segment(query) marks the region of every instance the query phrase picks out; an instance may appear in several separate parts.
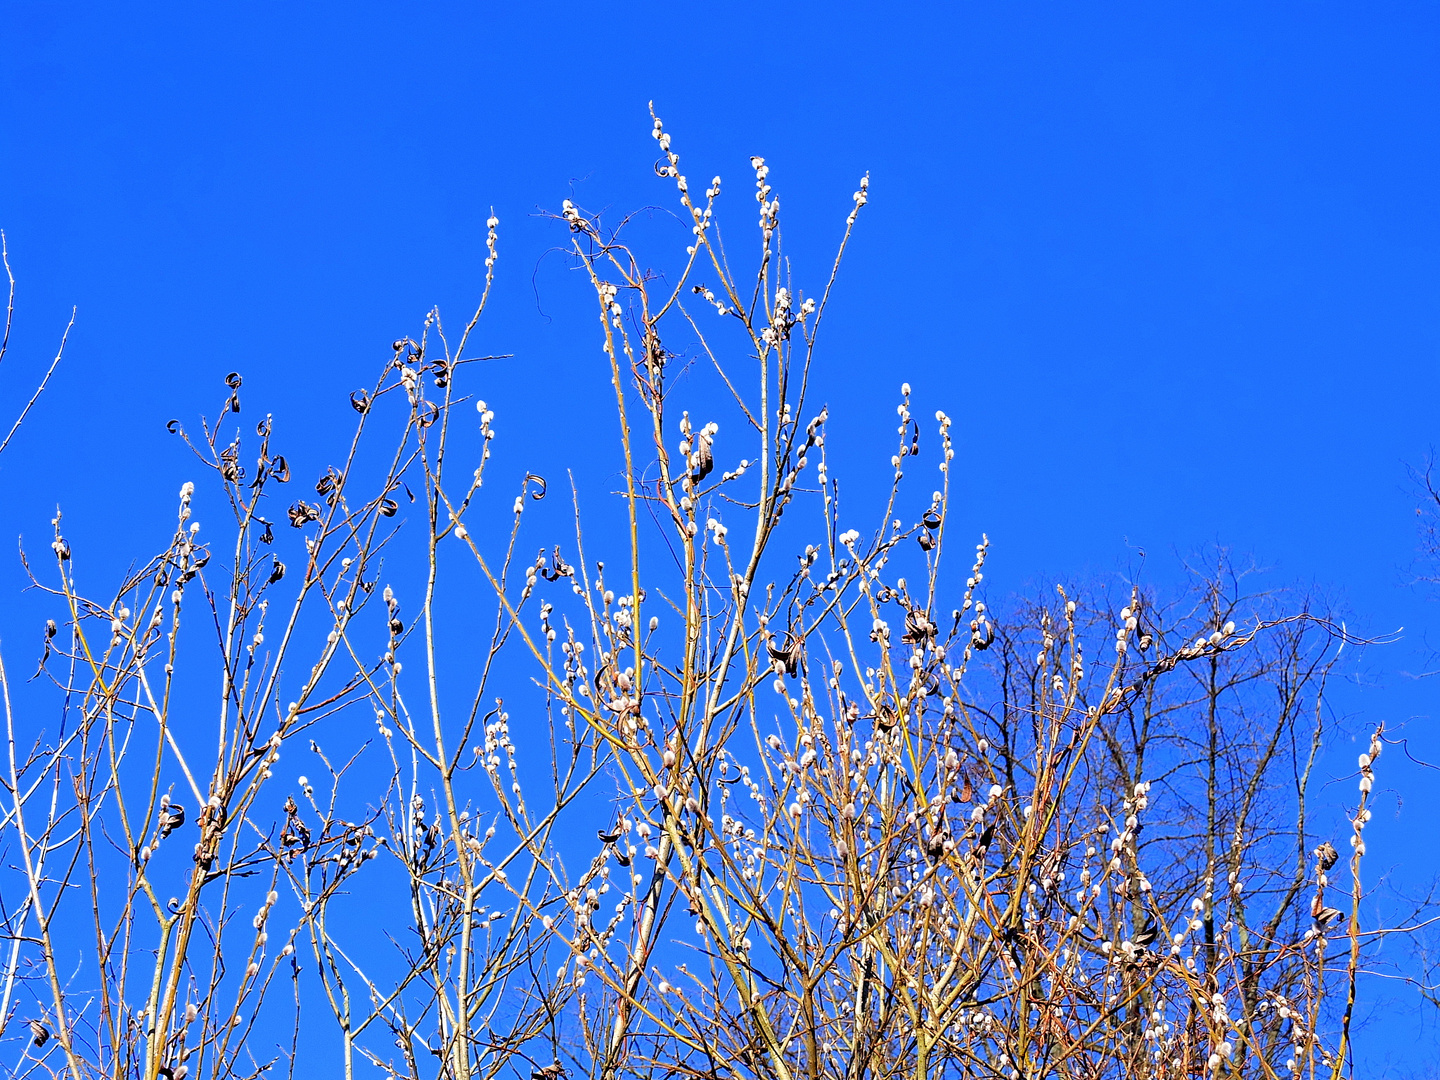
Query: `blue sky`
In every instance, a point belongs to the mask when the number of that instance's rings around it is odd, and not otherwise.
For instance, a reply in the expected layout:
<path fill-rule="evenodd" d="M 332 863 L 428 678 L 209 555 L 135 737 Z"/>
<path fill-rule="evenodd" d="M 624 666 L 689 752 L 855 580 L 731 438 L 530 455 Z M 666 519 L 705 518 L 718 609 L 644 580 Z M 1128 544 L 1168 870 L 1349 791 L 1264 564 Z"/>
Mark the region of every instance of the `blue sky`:
<path fill-rule="evenodd" d="M 506 452 L 564 462 L 589 422 L 586 391 L 604 383 L 587 308 L 551 250 L 560 237 L 539 213 L 564 199 L 619 211 L 670 198 L 654 179 L 646 102 L 653 99 L 694 176 L 724 175 L 737 195 L 729 213 L 748 219 L 748 156 L 764 154 L 785 204 L 790 252 L 819 275 L 860 174 L 870 171 L 872 198 L 841 282 L 825 386 L 835 440 L 858 444 L 893 427 L 893 392 L 906 379 L 923 405 L 980 420 L 988 439 L 960 490 L 967 525 L 992 537 L 991 578 L 998 588 L 1133 567 L 1141 550 L 1163 577 L 1176 554 L 1216 540 L 1342 596 L 1357 625 L 1377 633 L 1405 627 L 1401 643 L 1366 654 L 1367 685 L 1346 690 L 1351 715 L 1406 728 L 1415 755 L 1440 760 L 1433 705 L 1440 684 L 1409 679 L 1440 640 L 1439 610 L 1407 582 L 1416 548 L 1415 496 L 1406 475 L 1438 439 L 1439 339 L 1440 10 L 1423 4 L 991 5 L 838 4 L 553 6 L 318 4 L 87 6 L 9 2 L 0 13 L 0 216 L 19 283 L 17 328 L 0 389 L 12 401 L 48 359 L 73 303 L 80 311 L 66 361 L 29 427 L 0 468 L 0 532 L 41 541 L 58 501 L 79 536 L 164 535 L 184 468 L 164 421 L 216 409 L 224 372 L 244 370 L 250 394 L 315 445 L 349 421 L 335 391 L 366 381 L 433 302 L 458 316 L 475 297 L 491 207 L 501 220 L 501 282 L 484 327 L 484 349 L 515 356 L 490 368 L 497 414 L 516 416 L 538 379 L 557 386 L 533 443 Z M 1401 854 L 1439 808 L 1431 773 L 1394 765 L 1398 787 L 1371 848 L 1412 882 L 1437 869 Z M 6 606 L 22 581 L 16 559 L 0 559 Z"/>

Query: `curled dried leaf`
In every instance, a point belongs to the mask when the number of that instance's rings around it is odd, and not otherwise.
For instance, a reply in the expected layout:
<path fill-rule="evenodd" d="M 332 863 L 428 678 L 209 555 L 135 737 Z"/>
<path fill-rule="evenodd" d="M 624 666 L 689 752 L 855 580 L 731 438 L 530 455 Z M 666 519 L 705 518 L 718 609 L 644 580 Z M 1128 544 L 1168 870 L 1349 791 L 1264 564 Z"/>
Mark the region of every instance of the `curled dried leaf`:
<path fill-rule="evenodd" d="M 321 513 L 319 507 L 298 500 L 286 512 L 292 527 L 300 528 L 309 523 L 320 519 Z"/>
<path fill-rule="evenodd" d="M 554 549 L 551 558 L 551 565 L 540 569 L 540 574 L 545 580 L 553 582 L 560 578 L 573 574 L 573 568 L 565 562 L 561 556 L 558 544 Z"/>
<path fill-rule="evenodd" d="M 976 650 L 985 650 L 992 644 L 995 638 L 994 626 L 987 620 L 980 621 L 979 625 L 973 630 L 971 643 Z"/>
<path fill-rule="evenodd" d="M 918 608 L 912 608 L 907 611 L 905 624 L 906 628 L 901 641 L 910 644 L 919 644 L 924 642 L 934 635 L 936 628 L 924 611 Z"/>
<path fill-rule="evenodd" d="M 697 434 L 695 446 L 689 456 L 688 462 L 690 469 L 689 478 L 693 484 L 699 484 L 713 470 L 714 462 L 711 440 L 702 432 Z"/>
<path fill-rule="evenodd" d="M 184 825 L 186 820 L 186 813 L 182 804 L 176 803 L 168 803 L 161 809 L 161 818 L 159 824 L 159 834 L 161 838 L 167 837 L 176 829 Z"/>
<path fill-rule="evenodd" d="M 795 677 L 798 673 L 803 657 L 803 641 L 796 638 L 794 634 L 787 632 L 784 646 L 778 648 L 774 645 L 773 641 L 767 644 L 767 650 L 772 660 L 781 663 L 786 674 L 791 677 Z"/>

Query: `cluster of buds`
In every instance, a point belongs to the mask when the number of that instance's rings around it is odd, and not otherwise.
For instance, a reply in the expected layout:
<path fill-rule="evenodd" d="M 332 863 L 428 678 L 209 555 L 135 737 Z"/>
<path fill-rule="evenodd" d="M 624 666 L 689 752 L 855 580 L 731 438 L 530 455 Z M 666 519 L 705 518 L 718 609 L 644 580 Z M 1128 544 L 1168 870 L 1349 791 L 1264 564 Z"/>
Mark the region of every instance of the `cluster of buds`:
<path fill-rule="evenodd" d="M 868 173 L 861 178 L 858 189 L 853 195 L 855 206 L 847 217 L 847 226 L 852 228 L 857 219 L 859 211 L 868 201 L 868 188 L 869 178 Z"/>
<path fill-rule="evenodd" d="M 488 253 L 485 263 L 488 272 L 498 259 L 497 240 L 497 229 L 499 222 L 498 217 L 494 214 L 492 208 L 492 212 L 486 223 L 487 229 L 487 237 L 486 244 Z"/>
<path fill-rule="evenodd" d="M 574 232 L 580 232 L 589 228 L 589 222 L 583 218 L 570 199 L 565 199 L 562 204 L 562 216 Z"/>

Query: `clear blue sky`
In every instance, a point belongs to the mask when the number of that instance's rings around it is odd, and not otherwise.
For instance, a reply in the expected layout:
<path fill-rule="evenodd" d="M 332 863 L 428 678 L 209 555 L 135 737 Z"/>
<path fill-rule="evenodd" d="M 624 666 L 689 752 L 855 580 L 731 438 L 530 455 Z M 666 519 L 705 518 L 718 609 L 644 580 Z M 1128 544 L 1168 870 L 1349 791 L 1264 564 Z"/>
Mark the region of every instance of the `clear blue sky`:
<path fill-rule="evenodd" d="M 653 98 L 693 176 L 725 175 L 735 195 L 727 212 L 749 222 L 748 155 L 764 154 L 786 206 L 788 245 L 818 273 L 861 172 L 871 171 L 873 198 L 843 278 L 825 391 L 839 438 L 892 429 L 894 386 L 909 379 L 923 405 L 983 419 L 991 447 L 962 489 L 966 521 L 990 534 L 995 585 L 1100 573 L 1218 540 L 1337 591 L 1366 630 L 1406 629 L 1401 643 L 1366 657 L 1373 687 L 1346 691 L 1351 714 L 1407 727 L 1416 754 L 1440 760 L 1432 714 L 1440 684 L 1404 678 L 1425 664 L 1424 637 L 1440 645 L 1440 609 L 1404 583 L 1418 540 L 1406 470 L 1440 440 L 1440 295 L 1440 7 L 1418 4 L 838 4 L 714 5 L 46 4 L 11 1 L 0 8 L 0 216 L 19 281 L 19 323 L 0 389 L 12 401 L 48 356 L 73 303 L 80 311 L 67 360 L 30 428 L 0 467 L 0 535 L 41 543 L 58 501 L 80 534 L 145 536 L 113 551 L 122 562 L 165 533 L 184 466 L 163 422 L 216 410 L 224 372 L 245 371 L 249 396 L 317 442 L 350 417 L 335 392 L 366 381 L 433 302 L 456 314 L 474 299 L 490 208 L 501 218 L 501 280 L 483 346 L 516 359 L 491 366 L 491 398 L 504 425 L 539 378 L 557 385 L 541 460 L 568 460 L 589 422 L 583 391 L 604 382 L 587 308 L 548 251 L 559 236 L 536 212 L 571 196 L 586 206 L 631 209 L 671 195 L 654 181 L 646 102 Z M 1411 881 L 1429 880 L 1440 860 L 1413 851 L 1440 807 L 1434 775 L 1393 765 L 1405 799 L 1377 812 L 1376 854 Z M 17 611 L 18 564 L 0 556 L 0 605 Z"/>

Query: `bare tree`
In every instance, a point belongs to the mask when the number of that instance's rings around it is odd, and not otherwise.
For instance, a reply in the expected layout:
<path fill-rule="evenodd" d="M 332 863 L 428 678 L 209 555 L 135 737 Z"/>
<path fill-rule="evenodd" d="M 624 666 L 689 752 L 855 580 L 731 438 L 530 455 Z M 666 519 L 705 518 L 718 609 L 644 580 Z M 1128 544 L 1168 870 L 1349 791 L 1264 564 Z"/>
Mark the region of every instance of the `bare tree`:
<path fill-rule="evenodd" d="M 6 697 L 7 1005 L 31 1022 L 11 1067 L 16 1076 L 229 1077 L 288 1070 L 333 1044 L 345 1077 L 804 1077 L 1340 1075 L 1361 955 L 1360 868 L 1378 730 L 1362 763 L 1347 900 L 1328 881 L 1339 855 L 1312 827 L 1310 775 L 1328 725 L 1323 695 L 1344 637 L 1301 599 L 1247 594 L 1244 576 L 1222 561 L 1173 602 L 1135 588 L 1121 609 L 1062 591 L 999 620 L 983 601 L 988 540 L 953 536 L 951 473 L 976 435 L 941 412 L 922 422 L 902 385 L 883 495 L 867 512 L 843 508 L 814 386 L 822 320 L 870 185 L 861 179 L 833 262 L 808 292 L 782 255 L 780 205 L 763 158 L 751 159 L 760 227 L 749 271 L 735 267 L 720 239 L 720 178 L 694 193 L 658 117 L 659 175 L 676 187 L 687 242 L 680 272 L 662 276 L 606 221 L 566 201 L 556 218 L 589 285 L 614 396 L 624 520 L 556 535 L 526 519 L 549 485 L 532 474 L 485 489 L 495 414 L 462 393 L 498 255 L 497 219 L 490 217 L 485 295 L 455 335 L 433 311 L 417 337 L 399 339 L 374 385 L 351 394 L 356 434 L 298 499 L 271 418 L 241 423 L 240 375 L 231 375 L 218 419 L 183 437 L 215 496 L 185 484 L 171 543 L 97 600 L 56 517 L 50 564 L 33 579 L 57 604 L 39 668 L 63 706 L 61 729 L 47 734 Z M 290 791 L 274 771 L 293 749 L 315 761 Z M 231 513 L 212 533 L 191 517 L 201 497 Z"/>

